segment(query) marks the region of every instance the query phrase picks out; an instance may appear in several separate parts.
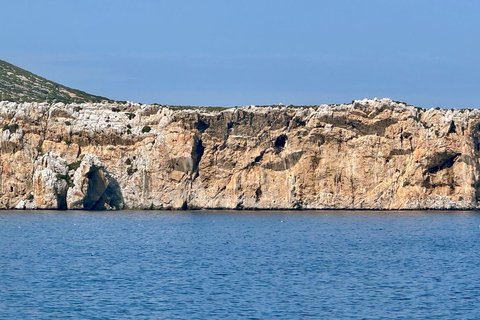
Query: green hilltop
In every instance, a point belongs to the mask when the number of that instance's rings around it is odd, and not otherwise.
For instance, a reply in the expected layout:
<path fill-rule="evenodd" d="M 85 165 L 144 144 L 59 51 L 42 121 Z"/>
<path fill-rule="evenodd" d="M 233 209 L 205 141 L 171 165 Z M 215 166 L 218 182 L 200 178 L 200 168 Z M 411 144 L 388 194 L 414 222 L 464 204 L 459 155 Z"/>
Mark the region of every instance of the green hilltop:
<path fill-rule="evenodd" d="M 66 103 L 79 102 L 100 102 L 104 100 L 111 100 L 104 97 L 92 95 L 85 92 L 67 87 L 34 74 L 0 59 L 0 100 L 19 102 L 62 102 Z"/>

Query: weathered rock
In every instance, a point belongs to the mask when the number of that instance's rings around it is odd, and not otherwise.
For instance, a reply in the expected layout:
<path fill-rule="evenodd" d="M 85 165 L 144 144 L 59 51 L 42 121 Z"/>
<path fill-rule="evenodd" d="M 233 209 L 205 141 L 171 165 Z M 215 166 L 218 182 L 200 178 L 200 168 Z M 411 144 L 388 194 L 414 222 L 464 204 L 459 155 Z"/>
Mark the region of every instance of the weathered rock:
<path fill-rule="evenodd" d="M 69 209 L 82 209 L 93 210 L 116 209 L 122 209 L 124 205 L 120 189 L 116 186 L 113 178 L 106 171 L 96 155 L 86 154 L 83 158 L 73 176 L 72 186 L 67 193 L 67 204 Z"/>
<path fill-rule="evenodd" d="M 84 199 L 86 198 L 87 192 L 89 185 L 89 176 L 93 176 L 92 172 L 97 172 L 102 165 L 96 156 L 88 154 L 84 156 L 79 165 L 73 176 L 72 187 L 68 190 L 67 195 L 67 205 L 69 209 L 84 209 Z M 100 182 L 95 184 L 98 190 L 96 190 L 99 194 L 94 203 L 98 200 L 106 188 L 107 183 L 104 178 L 96 180 Z M 87 200 L 87 207 L 89 206 L 92 200 L 90 194 Z M 98 187 L 100 185 L 103 187 Z"/>
<path fill-rule="evenodd" d="M 480 189 L 480 110 L 427 110 L 384 99 L 355 101 L 351 104 L 296 108 L 282 106 L 233 108 L 220 112 L 209 112 L 201 109 L 175 111 L 167 107 L 135 104 L 76 104 L 0 103 L 0 124 L 2 141 L 0 147 L 0 208 L 18 207 L 88 209 L 130 208 L 141 209 L 223 208 L 300 209 L 344 208 L 349 209 L 471 209 L 479 207 Z M 62 205 L 64 191 L 66 199 Z"/>
<path fill-rule="evenodd" d="M 50 152 L 45 154 L 34 163 L 35 170 L 33 176 L 33 202 L 36 209 L 67 209 L 66 202 L 66 197 L 69 177 L 68 176 L 68 169 L 66 161 L 53 152 Z"/>
<path fill-rule="evenodd" d="M 25 210 L 30 209 L 30 210 L 35 209 L 37 209 L 36 202 L 35 204 L 33 192 L 30 192 L 27 198 L 20 201 L 15 207 L 15 209 L 21 209 Z"/>

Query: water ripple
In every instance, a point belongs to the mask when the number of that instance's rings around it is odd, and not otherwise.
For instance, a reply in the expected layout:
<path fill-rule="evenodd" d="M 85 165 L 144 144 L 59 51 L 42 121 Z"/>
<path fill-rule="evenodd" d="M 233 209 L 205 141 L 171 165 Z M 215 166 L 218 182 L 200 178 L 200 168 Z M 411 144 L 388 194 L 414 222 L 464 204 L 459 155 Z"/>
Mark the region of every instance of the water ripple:
<path fill-rule="evenodd" d="M 476 252 L 480 237 L 480 215 L 474 213 L 390 212 L 250 212 L 246 213 L 218 212 L 131 212 L 109 213 L 67 212 L 1 212 L 0 257 L 0 319 L 45 319 L 68 318 L 109 319 L 113 318 L 158 319 L 255 319 L 276 318 L 280 319 L 327 318 L 358 319 L 476 319 L 480 318 L 480 284 L 478 273 L 480 259 Z"/>

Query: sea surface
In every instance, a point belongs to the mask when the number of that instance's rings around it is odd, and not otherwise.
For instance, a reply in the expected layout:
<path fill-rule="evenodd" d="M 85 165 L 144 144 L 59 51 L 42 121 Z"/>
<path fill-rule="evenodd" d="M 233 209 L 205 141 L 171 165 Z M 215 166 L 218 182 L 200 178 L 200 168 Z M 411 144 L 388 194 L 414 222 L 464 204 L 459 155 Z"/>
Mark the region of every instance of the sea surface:
<path fill-rule="evenodd" d="M 85 212 L 75 211 L 0 211 L 0 319 L 315 319 L 480 319 L 480 214 L 476 212 L 457 212 L 411 211 L 407 212 L 355 211 L 249 211 L 245 212 L 219 211 L 165 212 L 159 211 Z"/>

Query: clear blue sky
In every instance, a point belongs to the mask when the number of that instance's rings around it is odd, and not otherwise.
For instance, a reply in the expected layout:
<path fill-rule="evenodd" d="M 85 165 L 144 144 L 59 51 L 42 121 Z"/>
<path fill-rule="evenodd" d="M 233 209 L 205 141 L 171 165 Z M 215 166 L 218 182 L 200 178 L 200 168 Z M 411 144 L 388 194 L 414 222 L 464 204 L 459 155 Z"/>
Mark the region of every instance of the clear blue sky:
<path fill-rule="evenodd" d="M 294 104 L 340 103 L 362 98 L 387 97 L 423 107 L 480 107 L 480 1 L 408 0 L 363 0 L 353 1 L 291 0 L 188 0 L 151 1 L 93 0 L 72 1 L 62 0 L 3 1 L 0 23 L 0 58 L 62 84 L 114 99 L 140 102 L 185 105 L 222 105 L 226 106 L 275 103 Z"/>

